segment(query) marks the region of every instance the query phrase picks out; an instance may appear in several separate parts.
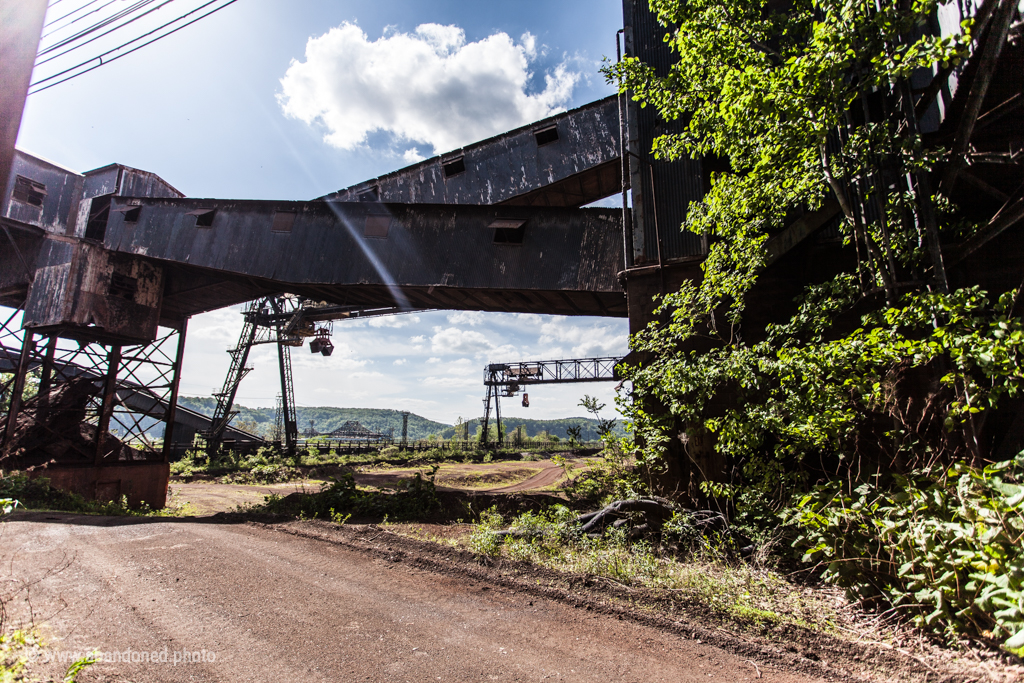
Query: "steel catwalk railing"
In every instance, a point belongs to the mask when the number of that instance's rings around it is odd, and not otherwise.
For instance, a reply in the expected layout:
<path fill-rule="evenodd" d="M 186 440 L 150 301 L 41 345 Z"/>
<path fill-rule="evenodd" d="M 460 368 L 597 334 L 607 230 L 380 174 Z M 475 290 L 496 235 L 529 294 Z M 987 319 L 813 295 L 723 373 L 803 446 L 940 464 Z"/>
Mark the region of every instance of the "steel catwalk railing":
<path fill-rule="evenodd" d="M 621 357 L 601 357 L 595 358 L 529 361 L 490 364 L 484 368 L 484 384 L 487 388 L 486 396 L 483 400 L 485 410 L 482 423 L 481 442 L 486 446 L 489 442 L 489 426 L 492 400 L 494 405 L 498 446 L 502 444 L 504 437 L 500 409 L 500 397 L 513 397 L 524 385 L 610 381 L 619 379 L 614 369 L 624 359 Z"/>
<path fill-rule="evenodd" d="M 528 361 L 509 363 L 491 364 L 484 368 L 484 385 L 492 386 L 526 385 L 548 383 L 565 383 L 607 381 L 618 379 L 615 373 L 615 367 L 624 359 L 620 357 L 591 358 L 542 361 Z"/>

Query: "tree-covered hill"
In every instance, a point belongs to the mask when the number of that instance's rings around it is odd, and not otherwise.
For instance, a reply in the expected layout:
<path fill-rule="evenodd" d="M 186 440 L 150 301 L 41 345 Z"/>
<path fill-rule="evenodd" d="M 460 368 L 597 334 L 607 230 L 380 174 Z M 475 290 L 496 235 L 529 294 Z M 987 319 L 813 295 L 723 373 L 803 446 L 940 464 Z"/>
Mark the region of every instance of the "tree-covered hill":
<path fill-rule="evenodd" d="M 317 432 L 327 433 L 340 427 L 347 421 L 354 420 L 371 430 L 383 432 L 393 429 L 396 438 L 400 438 L 402 425 L 402 414 L 398 410 L 322 407 L 298 407 L 296 412 L 300 433 L 310 428 L 310 420 L 314 420 L 314 427 Z M 544 432 L 563 439 L 567 437 L 567 428 L 579 425 L 583 427 L 582 434 L 584 440 L 594 440 L 598 438 L 596 429 L 597 421 L 587 417 L 573 417 L 551 420 L 537 420 L 518 418 L 505 418 L 503 422 L 508 434 L 520 425 L 525 425 L 527 434 L 532 437 Z M 409 414 L 408 437 L 413 440 L 424 439 L 433 434 L 449 439 L 454 437 L 455 426 L 430 420 L 415 414 Z M 236 425 L 243 422 L 254 423 L 260 435 L 267 435 L 275 421 L 275 408 L 250 408 L 236 404 L 233 408 L 239 412 L 232 422 Z M 216 406 L 216 400 L 209 397 L 183 397 L 178 398 L 182 406 L 206 415 L 212 415 Z M 480 419 L 469 420 L 469 436 L 476 435 Z M 616 431 L 621 433 L 621 427 L 617 424 Z"/>

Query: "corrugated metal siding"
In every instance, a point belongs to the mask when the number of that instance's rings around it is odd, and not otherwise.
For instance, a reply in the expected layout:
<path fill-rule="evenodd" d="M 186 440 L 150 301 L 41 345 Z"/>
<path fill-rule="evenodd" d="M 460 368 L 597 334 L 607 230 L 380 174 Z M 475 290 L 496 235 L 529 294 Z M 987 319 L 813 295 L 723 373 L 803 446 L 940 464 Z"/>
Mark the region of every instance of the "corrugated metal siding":
<path fill-rule="evenodd" d="M 319 202 L 287 202 L 142 199 L 129 201 L 142 205 L 141 217 L 133 227 L 126 227 L 123 213 L 112 212 L 104 240 L 108 249 L 231 273 L 287 283 L 342 285 L 450 286 L 470 289 L 559 290 L 594 292 L 622 292 L 616 273 L 622 261 L 621 215 L 613 209 L 546 209 Z M 494 230 L 488 227 L 498 216 L 527 220 L 522 245 L 494 244 Z M 391 218 L 387 239 L 364 237 L 367 215 L 386 212 Z M 190 210 L 214 206 L 218 208 L 211 228 L 197 228 Z M 296 212 L 291 232 L 282 233 L 271 230 L 276 211 Z"/>
<path fill-rule="evenodd" d="M 186 196 L 158 176 L 152 173 L 128 167 L 122 167 L 122 173 L 118 195 L 128 197 L 180 198 Z"/>
<path fill-rule="evenodd" d="M 679 230 L 692 203 L 704 197 L 702 164 L 699 159 L 672 162 L 656 161 L 650 151 L 655 137 L 682 131 L 682 122 L 667 122 L 659 119 L 653 107 L 640 108 L 637 103 L 630 101 L 628 114 L 636 122 L 638 154 L 641 158 L 639 173 L 634 173 L 634 182 L 639 179 L 641 186 L 634 189 L 634 206 L 643 203 L 635 230 L 643 231 L 643 246 L 642 259 L 649 262 L 658 259 L 658 233 L 662 238 L 662 260 L 700 255 L 704 253 L 704 241 L 701 236 Z M 636 57 L 653 68 L 658 76 L 667 76 L 674 59 L 670 50 L 663 40 L 666 30 L 657 21 L 646 0 L 625 0 L 624 8 L 632 39 L 627 45 L 627 55 Z"/>
<path fill-rule="evenodd" d="M 361 193 L 372 192 L 382 202 L 476 205 L 497 204 L 553 185 L 568 178 L 590 171 L 619 157 L 619 123 L 616 97 L 610 97 L 419 163 L 384 176 L 363 182 L 329 195 L 327 199 L 342 201 L 359 201 Z M 558 130 L 558 141 L 538 146 L 534 132 L 553 126 Z M 465 170 L 448 178 L 443 167 L 450 161 L 462 157 Z M 620 188 L 609 185 L 607 193 L 580 197 L 579 206 L 613 194 Z"/>
<path fill-rule="evenodd" d="M 3 207 L 2 214 L 5 218 L 41 228 L 51 233 L 63 234 L 66 230 L 68 221 L 81 190 L 83 176 L 16 149 L 12 170 L 3 198 Z M 41 206 L 35 206 L 24 202 L 13 200 L 12 195 L 19 175 L 45 186 L 46 195 Z"/>

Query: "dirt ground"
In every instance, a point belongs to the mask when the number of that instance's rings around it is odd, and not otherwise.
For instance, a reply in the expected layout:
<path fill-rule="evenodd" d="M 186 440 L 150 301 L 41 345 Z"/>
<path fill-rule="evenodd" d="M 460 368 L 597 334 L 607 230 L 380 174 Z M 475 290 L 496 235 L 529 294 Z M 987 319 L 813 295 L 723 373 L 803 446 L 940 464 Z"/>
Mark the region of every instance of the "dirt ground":
<path fill-rule="evenodd" d="M 437 471 L 435 479 L 438 490 L 467 491 L 482 493 L 521 493 L 537 491 L 552 492 L 564 478 L 564 471 L 560 466 L 549 460 L 529 462 L 510 462 L 459 464 L 444 464 Z M 189 504 L 188 512 L 197 516 L 206 516 L 222 512 L 232 512 L 239 508 L 262 503 L 265 496 L 272 494 L 284 496 L 302 489 L 317 491 L 324 482 L 317 480 L 305 480 L 293 482 L 267 485 L 240 485 L 203 481 L 184 482 L 171 481 L 169 501 L 171 508 Z M 354 475 L 358 485 L 382 488 L 395 488 L 402 480 L 412 478 L 417 472 L 426 475 L 431 469 L 427 467 L 405 468 L 359 467 Z M 586 465 L 582 463 L 577 469 L 583 469 Z"/>
<path fill-rule="evenodd" d="M 34 586 L 31 606 L 47 622 L 55 653 L 96 649 L 113 659 L 155 652 L 157 661 L 97 663 L 80 676 L 79 681 L 467 681 L 613 681 L 734 683 L 759 679 L 779 683 L 849 678 L 825 666 L 778 651 L 741 644 L 730 652 L 706 640 L 644 623 L 625 612 L 607 612 L 549 597 L 526 580 L 521 587 L 440 563 L 420 562 L 408 552 L 410 541 L 374 528 L 334 528 L 317 523 L 293 522 L 278 527 L 219 519 L 166 520 L 21 513 L 3 526 L 3 549 L 24 579 L 40 576 L 65 563 L 69 566 Z M 36 672 L 59 675 L 67 664 L 37 664 Z M 197 662 L 185 663 L 183 652 L 196 653 Z"/>
<path fill-rule="evenodd" d="M 510 561 L 485 562 L 444 542 L 470 530 L 465 524 L 345 525 L 258 517 L 232 512 L 269 496 L 319 488 L 321 481 L 260 486 L 228 485 L 210 482 L 172 483 L 171 505 L 189 504 L 190 518 L 106 518 L 63 513 L 19 512 L 0 525 L 0 588 L 30 584 L 29 592 L 7 606 L 9 617 L 40 623 L 57 661 L 33 663 L 33 674 L 60 680 L 73 656 L 97 649 L 109 659 L 86 670 L 81 683 L 193 681 L 672 681 L 865 681 L 893 683 L 940 683 L 1023 680 L 959 665 L 946 670 L 880 643 L 858 643 L 796 628 L 739 634 L 693 606 L 682 608 L 641 590 Z M 564 472 L 550 461 L 450 466 L 443 474 L 447 486 L 501 499 L 500 493 L 548 497 Z M 360 485 L 388 488 L 417 469 L 368 469 L 355 474 Z M 156 661 L 138 661 L 142 653 L 156 653 Z"/>

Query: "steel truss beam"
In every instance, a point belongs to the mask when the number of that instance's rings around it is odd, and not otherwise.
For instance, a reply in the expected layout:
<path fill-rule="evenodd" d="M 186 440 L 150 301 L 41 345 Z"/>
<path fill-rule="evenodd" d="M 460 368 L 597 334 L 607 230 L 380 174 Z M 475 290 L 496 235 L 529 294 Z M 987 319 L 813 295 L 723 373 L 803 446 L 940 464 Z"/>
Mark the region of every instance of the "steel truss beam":
<path fill-rule="evenodd" d="M 620 379 L 615 367 L 624 359 L 620 357 L 601 357 L 599 358 L 571 359 L 490 364 L 484 368 L 484 384 L 487 388 L 486 395 L 483 401 L 485 409 L 482 425 L 481 442 L 486 446 L 489 442 L 488 432 L 492 401 L 493 401 L 498 434 L 498 446 L 504 441 L 504 436 L 500 408 L 500 397 L 514 397 L 523 386 L 537 384 L 556 384 L 611 381 Z"/>

